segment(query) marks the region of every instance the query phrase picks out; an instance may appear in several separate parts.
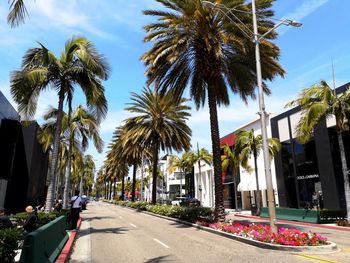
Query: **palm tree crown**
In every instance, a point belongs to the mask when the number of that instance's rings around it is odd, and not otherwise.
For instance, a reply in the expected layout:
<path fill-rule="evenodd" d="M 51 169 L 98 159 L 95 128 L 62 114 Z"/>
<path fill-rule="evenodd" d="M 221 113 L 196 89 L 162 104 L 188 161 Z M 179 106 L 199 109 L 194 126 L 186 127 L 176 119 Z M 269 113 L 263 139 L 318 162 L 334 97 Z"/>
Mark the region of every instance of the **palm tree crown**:
<path fill-rule="evenodd" d="M 99 123 L 104 117 L 107 111 L 107 101 L 104 94 L 104 88 L 101 81 L 107 79 L 110 71 L 109 66 L 103 55 L 99 54 L 95 47 L 90 41 L 83 37 L 74 37 L 66 42 L 64 50 L 59 58 L 57 57 L 43 45 L 39 43 L 40 47 L 29 49 L 23 57 L 21 69 L 11 72 L 11 93 L 18 106 L 19 112 L 26 118 L 30 118 L 35 114 L 38 98 L 41 92 L 48 89 L 54 89 L 58 95 L 58 102 L 57 125 L 55 131 L 51 165 L 50 170 L 50 184 L 48 190 L 46 204 L 46 211 L 50 211 L 53 205 L 56 176 L 57 161 L 59 152 L 59 139 L 61 131 L 63 112 L 63 104 L 66 98 L 70 106 L 74 94 L 75 86 L 80 86 L 86 97 L 86 102 L 89 109 L 96 118 Z"/>
<path fill-rule="evenodd" d="M 137 143 L 151 149 L 153 166 L 153 178 L 152 201 L 154 204 L 156 200 L 157 169 L 159 150 L 168 151 L 177 150 L 175 151 L 188 150 L 190 146 L 191 130 L 186 123 L 187 120 L 190 115 L 189 111 L 190 107 L 184 104 L 188 101 L 182 98 L 175 100 L 173 92 L 167 92 L 162 94 L 157 90 L 152 90 L 146 87 L 141 94 L 132 93 L 132 101 L 126 109 L 137 116 L 127 119 L 125 125 L 128 136 L 133 143 Z"/>
<path fill-rule="evenodd" d="M 256 86 L 256 73 L 254 43 L 242 32 L 240 23 L 233 23 L 222 13 L 206 7 L 201 0 L 156 0 L 168 10 L 146 10 L 144 14 L 158 17 L 158 21 L 145 26 L 147 34 L 144 40 L 148 42 L 155 42 L 149 51 L 144 54 L 142 58 L 147 68 L 148 84 L 153 84 L 162 90 L 174 90 L 175 96 L 181 96 L 188 86 L 197 109 L 204 105 L 207 98 L 210 114 L 213 159 L 215 179 L 215 215 L 217 220 L 223 221 L 225 216 L 223 201 L 223 189 L 221 179 L 220 140 L 217 113 L 217 105 L 229 105 L 229 90 L 240 95 L 245 102 L 249 96 L 254 97 L 254 90 Z M 277 75 L 283 75 L 284 71 L 277 61 L 280 52 L 278 47 L 268 40 L 262 40 L 260 45 L 262 72 L 263 80 L 271 80 Z M 270 19 L 274 12 L 270 9 L 273 0 L 258 2 L 259 22 L 259 33 L 263 34 L 272 28 L 275 23 Z M 248 28 L 252 29 L 252 17 L 249 13 L 250 7 L 244 0 L 223 0 L 219 2 L 231 8 L 242 10 L 236 14 L 240 21 Z M 267 35 L 267 39 L 274 39 L 277 33 L 272 33 Z M 264 91 L 269 92 L 265 84 Z"/>

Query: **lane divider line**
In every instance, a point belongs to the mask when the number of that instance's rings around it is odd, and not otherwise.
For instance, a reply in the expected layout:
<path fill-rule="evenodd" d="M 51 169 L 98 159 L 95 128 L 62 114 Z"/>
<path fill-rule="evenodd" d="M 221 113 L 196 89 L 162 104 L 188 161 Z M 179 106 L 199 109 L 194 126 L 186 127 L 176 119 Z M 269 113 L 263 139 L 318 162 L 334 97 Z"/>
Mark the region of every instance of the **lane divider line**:
<path fill-rule="evenodd" d="M 318 257 L 304 254 L 299 254 L 298 256 L 310 259 L 311 260 L 319 262 L 332 263 L 339 263 L 338 261 L 334 261 Z"/>
<path fill-rule="evenodd" d="M 164 247 L 168 249 L 171 248 L 159 240 L 155 238 L 152 239 Z"/>
<path fill-rule="evenodd" d="M 119 219 L 123 219 L 123 217 L 119 216 Z"/>
<path fill-rule="evenodd" d="M 132 223 L 129 223 L 132 227 L 137 228 L 137 226 Z"/>

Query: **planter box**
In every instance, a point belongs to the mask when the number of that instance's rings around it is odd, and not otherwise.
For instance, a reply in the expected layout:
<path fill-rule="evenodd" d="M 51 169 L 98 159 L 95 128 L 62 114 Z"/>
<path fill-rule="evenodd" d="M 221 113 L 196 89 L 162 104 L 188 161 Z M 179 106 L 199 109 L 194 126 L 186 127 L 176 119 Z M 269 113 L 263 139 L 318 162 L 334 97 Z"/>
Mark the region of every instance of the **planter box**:
<path fill-rule="evenodd" d="M 276 218 L 279 219 L 296 221 L 303 222 L 316 223 L 320 223 L 319 211 L 315 210 L 298 209 L 292 208 L 286 208 L 276 207 Z M 262 207 L 260 217 L 267 218 L 269 217 L 268 211 L 268 207 Z"/>

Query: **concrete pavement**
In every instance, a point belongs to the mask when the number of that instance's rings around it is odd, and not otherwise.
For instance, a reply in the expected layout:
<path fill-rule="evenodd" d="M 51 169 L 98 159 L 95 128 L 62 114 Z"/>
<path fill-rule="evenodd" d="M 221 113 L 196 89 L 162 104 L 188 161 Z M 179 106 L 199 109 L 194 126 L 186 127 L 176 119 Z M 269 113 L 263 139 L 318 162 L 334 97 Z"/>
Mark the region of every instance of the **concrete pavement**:
<path fill-rule="evenodd" d="M 70 262 L 129 262 L 189 262 L 193 263 L 202 262 L 269 262 L 311 262 L 310 259 L 286 252 L 269 250 L 259 248 L 219 236 L 174 222 L 159 218 L 132 210 L 100 202 L 89 203 L 88 209 L 82 213 L 83 223 L 79 231 Z"/>

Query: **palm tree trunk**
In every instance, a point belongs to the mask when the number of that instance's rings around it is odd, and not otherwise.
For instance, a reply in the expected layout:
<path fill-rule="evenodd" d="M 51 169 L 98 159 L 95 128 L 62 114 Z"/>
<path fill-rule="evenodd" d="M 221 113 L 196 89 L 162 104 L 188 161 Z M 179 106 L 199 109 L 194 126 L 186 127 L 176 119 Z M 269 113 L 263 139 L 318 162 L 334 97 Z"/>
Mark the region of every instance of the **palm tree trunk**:
<path fill-rule="evenodd" d="M 237 172 L 239 168 L 237 169 L 236 170 L 236 174 L 232 175 L 234 176 L 234 186 L 235 202 L 235 210 L 238 211 L 238 203 L 237 188 L 237 180 L 238 172 Z"/>
<path fill-rule="evenodd" d="M 113 199 L 112 198 L 112 180 L 109 180 L 109 200 Z"/>
<path fill-rule="evenodd" d="M 223 194 L 222 173 L 221 162 L 220 141 L 219 130 L 217 112 L 217 104 L 215 90 L 214 84 L 208 83 L 208 101 L 210 117 L 211 135 L 212 142 L 213 162 L 214 169 L 215 191 L 215 208 L 214 212 L 215 220 L 221 222 L 225 221 L 225 211 L 223 199 Z"/>
<path fill-rule="evenodd" d="M 201 168 L 201 164 L 199 159 L 198 161 L 198 167 L 199 171 L 198 182 L 197 180 L 198 184 L 198 188 L 199 200 L 202 205 L 202 192 L 201 190 L 203 186 L 202 185 L 202 181 Z"/>
<path fill-rule="evenodd" d="M 124 201 L 125 191 L 125 186 L 124 175 L 122 175 L 122 195 L 121 200 Z"/>
<path fill-rule="evenodd" d="M 255 148 L 253 153 L 254 157 L 255 173 L 255 174 L 257 190 L 256 198 L 257 212 L 259 216 L 260 214 L 261 198 L 259 184 L 258 175 L 257 158 L 257 154 Z"/>
<path fill-rule="evenodd" d="M 63 200 L 63 208 L 66 209 L 68 205 L 68 201 L 69 197 L 68 196 L 70 184 L 71 165 L 71 161 L 73 141 L 74 136 L 73 131 L 70 135 L 69 143 L 68 156 L 68 161 L 67 168 L 65 176 L 65 184 Z M 71 115 L 71 107 L 69 107 L 68 114 L 68 125 L 70 125 Z"/>
<path fill-rule="evenodd" d="M 83 175 L 85 174 L 82 174 L 80 180 L 79 189 L 80 195 L 83 195 Z"/>
<path fill-rule="evenodd" d="M 60 148 L 60 136 L 62 124 L 63 113 L 64 93 L 62 88 L 59 94 L 59 99 L 58 110 L 56 126 L 54 138 L 53 150 L 52 155 L 52 160 L 50 166 L 50 183 L 47 192 L 46 201 L 45 212 L 49 212 L 52 210 L 55 196 L 54 197 L 56 178 L 56 173 L 58 160 L 58 156 Z"/>
<path fill-rule="evenodd" d="M 180 199 L 182 196 L 182 183 L 183 173 L 180 169 Z"/>
<path fill-rule="evenodd" d="M 344 180 L 344 191 L 346 204 L 347 212 L 347 219 L 349 223 L 350 221 L 350 192 L 349 173 L 346 160 L 345 151 L 343 142 L 342 133 L 339 131 L 337 131 L 339 147 L 340 151 L 342 167 L 343 174 Z"/>
<path fill-rule="evenodd" d="M 133 175 L 132 190 L 132 202 L 136 201 L 135 200 L 135 196 L 136 184 L 136 169 L 137 167 L 136 162 L 134 162 L 133 167 Z"/>
<path fill-rule="evenodd" d="M 107 198 L 107 181 L 105 181 L 104 184 L 104 196 L 106 200 Z"/>
<path fill-rule="evenodd" d="M 114 180 L 113 181 L 114 185 L 113 190 L 113 198 L 116 199 L 116 178 L 114 175 Z"/>
<path fill-rule="evenodd" d="M 153 168 L 152 175 L 153 179 L 152 192 L 152 204 L 156 204 L 157 190 L 157 183 L 158 161 L 159 143 L 157 137 L 154 141 L 153 152 Z"/>

